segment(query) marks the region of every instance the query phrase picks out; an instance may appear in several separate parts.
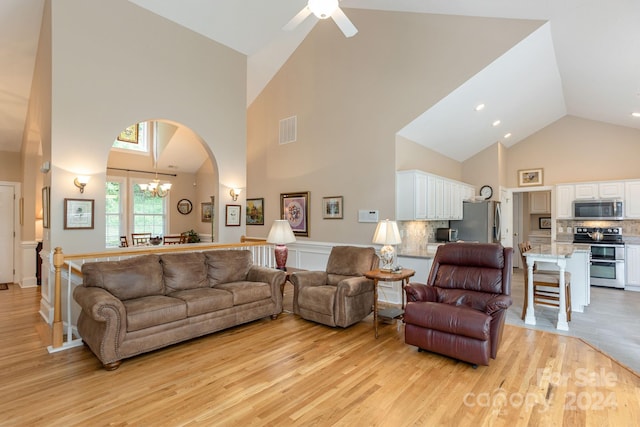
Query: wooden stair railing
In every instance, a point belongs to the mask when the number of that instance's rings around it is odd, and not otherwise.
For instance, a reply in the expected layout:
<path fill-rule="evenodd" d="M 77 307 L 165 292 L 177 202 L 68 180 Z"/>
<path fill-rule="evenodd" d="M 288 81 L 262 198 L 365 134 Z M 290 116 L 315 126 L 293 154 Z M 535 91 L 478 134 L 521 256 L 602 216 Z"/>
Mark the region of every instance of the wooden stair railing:
<path fill-rule="evenodd" d="M 81 266 L 87 259 L 91 261 L 126 258 L 154 253 L 179 252 L 200 252 L 208 250 L 233 249 L 251 249 L 254 264 L 266 266 L 274 265 L 273 252 L 269 250 L 272 246 L 265 241 L 256 239 L 256 241 L 246 241 L 241 243 L 223 244 L 189 244 L 145 247 L 137 248 L 122 248 L 106 251 L 69 255 L 65 255 L 60 247 L 55 247 L 53 256 L 54 278 L 54 317 L 52 325 L 52 344 L 49 348 L 49 352 L 55 352 L 65 348 L 64 329 L 62 314 L 62 267 L 68 268 L 67 308 L 71 306 L 71 274 L 82 277 Z M 67 344 L 73 341 L 69 331 L 67 335 Z M 73 261 L 80 261 L 80 265 L 73 263 Z M 66 319 L 70 326 L 71 319 Z M 77 340 L 80 346 L 81 341 Z"/>

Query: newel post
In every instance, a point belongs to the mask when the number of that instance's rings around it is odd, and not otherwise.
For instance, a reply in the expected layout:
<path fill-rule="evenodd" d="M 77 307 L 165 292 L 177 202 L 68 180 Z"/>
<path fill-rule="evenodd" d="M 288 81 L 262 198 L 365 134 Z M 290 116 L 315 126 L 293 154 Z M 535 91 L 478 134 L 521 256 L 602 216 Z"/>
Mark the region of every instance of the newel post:
<path fill-rule="evenodd" d="M 64 338 L 63 337 L 62 309 L 61 298 L 61 269 L 64 264 L 64 255 L 61 247 L 56 247 L 53 256 L 53 263 L 55 270 L 54 304 L 54 318 L 52 332 L 52 347 L 55 348 L 62 347 Z"/>

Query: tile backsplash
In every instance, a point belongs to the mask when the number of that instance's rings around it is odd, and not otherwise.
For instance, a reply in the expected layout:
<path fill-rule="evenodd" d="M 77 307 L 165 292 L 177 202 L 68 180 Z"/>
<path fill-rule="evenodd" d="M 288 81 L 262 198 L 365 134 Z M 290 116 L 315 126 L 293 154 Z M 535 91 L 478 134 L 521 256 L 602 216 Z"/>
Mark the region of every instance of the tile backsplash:
<path fill-rule="evenodd" d="M 640 237 L 640 220 L 605 221 L 581 220 L 556 220 L 556 234 L 557 240 L 572 240 L 576 227 L 598 227 L 602 228 L 613 227 L 622 227 L 622 235 L 627 238 L 635 237 L 634 238 Z"/>
<path fill-rule="evenodd" d="M 432 242 L 431 243 L 435 242 L 435 234 L 437 228 L 444 228 L 449 226 L 449 221 L 398 221 L 398 226 L 402 241 L 402 243 L 398 246 L 398 250 L 402 252 L 417 251 L 426 249 L 427 243 Z"/>

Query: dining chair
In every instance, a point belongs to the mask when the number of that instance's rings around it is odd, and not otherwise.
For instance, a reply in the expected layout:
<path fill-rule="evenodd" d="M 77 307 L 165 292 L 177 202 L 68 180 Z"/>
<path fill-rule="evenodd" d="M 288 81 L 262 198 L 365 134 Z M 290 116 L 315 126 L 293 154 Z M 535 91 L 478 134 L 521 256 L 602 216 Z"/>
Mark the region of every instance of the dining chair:
<path fill-rule="evenodd" d="M 130 246 L 128 244 L 127 236 L 120 236 L 120 247 L 126 247 Z"/>
<path fill-rule="evenodd" d="M 132 242 L 134 246 L 146 245 L 150 243 L 151 235 L 151 233 L 132 233 Z"/>
<path fill-rule="evenodd" d="M 559 271 L 553 270 L 538 270 L 534 263 L 533 282 L 533 288 L 534 304 L 544 305 L 554 307 L 559 307 L 560 296 L 559 279 Z M 521 318 L 525 319 L 528 302 L 528 273 L 526 256 L 523 254 L 532 248 L 530 241 L 526 241 L 518 244 L 522 262 L 524 274 L 524 300 Z M 571 292 L 570 288 L 571 274 L 565 271 L 565 299 L 566 305 L 567 321 L 571 321 Z"/>
<path fill-rule="evenodd" d="M 170 245 L 186 243 L 186 241 L 185 237 L 179 234 L 180 235 L 165 235 L 164 238 L 164 245 Z"/>

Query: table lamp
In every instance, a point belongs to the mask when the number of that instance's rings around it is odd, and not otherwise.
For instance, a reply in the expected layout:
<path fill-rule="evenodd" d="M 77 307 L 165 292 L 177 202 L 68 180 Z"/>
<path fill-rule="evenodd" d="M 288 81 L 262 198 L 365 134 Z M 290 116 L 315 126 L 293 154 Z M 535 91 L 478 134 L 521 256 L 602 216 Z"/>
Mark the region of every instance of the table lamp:
<path fill-rule="evenodd" d="M 276 245 L 274 250 L 276 262 L 276 268 L 282 270 L 286 270 L 286 263 L 288 254 L 288 250 L 286 246 L 287 243 L 292 243 L 296 241 L 295 236 L 288 221 L 289 220 L 275 220 L 271 228 L 267 238 L 267 242 Z"/>
<path fill-rule="evenodd" d="M 395 245 L 401 243 L 400 235 L 396 221 L 391 221 L 387 219 L 379 222 L 378 223 L 373 239 L 373 243 L 385 245 L 380 249 L 380 254 L 382 262 L 381 270 L 386 271 L 393 271 L 393 267 L 395 258 L 395 248 L 390 245 Z"/>

